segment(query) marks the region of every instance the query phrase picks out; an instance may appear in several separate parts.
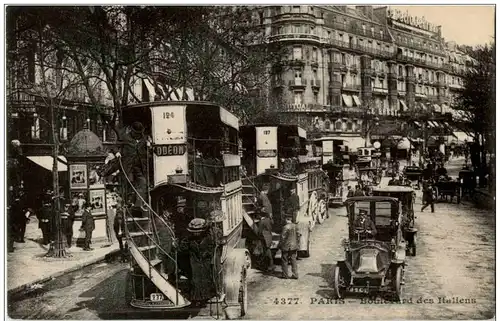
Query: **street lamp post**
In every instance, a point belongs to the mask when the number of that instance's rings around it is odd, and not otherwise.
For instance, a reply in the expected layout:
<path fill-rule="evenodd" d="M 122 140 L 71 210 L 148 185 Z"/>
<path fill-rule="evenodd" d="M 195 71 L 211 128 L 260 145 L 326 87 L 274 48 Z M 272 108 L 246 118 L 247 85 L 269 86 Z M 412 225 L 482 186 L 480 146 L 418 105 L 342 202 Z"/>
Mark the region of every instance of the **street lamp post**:
<path fill-rule="evenodd" d="M 365 116 L 365 147 L 368 147 L 369 141 L 371 141 L 370 133 L 374 127 L 379 125 L 379 119 L 376 115 L 374 118 L 370 109 L 367 109 Z"/>

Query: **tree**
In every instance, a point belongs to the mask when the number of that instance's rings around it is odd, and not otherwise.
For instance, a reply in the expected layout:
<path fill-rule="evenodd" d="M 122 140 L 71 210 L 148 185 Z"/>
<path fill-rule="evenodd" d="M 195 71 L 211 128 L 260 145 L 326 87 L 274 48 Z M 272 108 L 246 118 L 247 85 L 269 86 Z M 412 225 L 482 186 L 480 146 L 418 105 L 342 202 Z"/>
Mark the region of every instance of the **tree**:
<path fill-rule="evenodd" d="M 464 89 L 457 98 L 456 104 L 453 108 L 459 113 L 461 120 L 469 130 L 475 134 L 477 142 L 481 142 L 483 148 L 487 148 L 490 152 L 494 152 L 496 133 L 495 129 L 496 103 L 495 99 L 496 71 L 496 62 L 495 58 L 496 52 L 495 42 L 474 48 L 465 48 L 475 64 L 466 74 L 464 78 Z M 482 150 L 481 167 L 486 169 L 486 150 Z M 482 176 L 486 173 L 481 170 Z"/>
<path fill-rule="evenodd" d="M 43 8 L 38 11 L 36 7 L 28 11 L 18 10 L 18 7 L 8 11 L 8 20 L 13 21 L 14 28 L 9 29 L 7 35 L 9 45 L 7 49 L 8 62 L 11 67 L 10 80 L 11 85 L 9 95 L 14 95 L 22 93 L 37 97 L 42 100 L 43 105 L 48 107 L 47 119 L 40 117 L 38 118 L 48 124 L 50 129 L 50 137 L 53 147 L 52 155 L 53 159 L 52 170 L 53 174 L 52 187 L 54 192 L 53 201 L 53 217 L 55 221 L 55 241 L 48 251 L 47 256 L 60 258 L 68 256 L 61 227 L 61 219 L 60 212 L 61 200 L 58 171 L 58 161 L 60 145 L 58 126 L 58 112 L 70 92 L 75 88 L 82 85 L 79 76 L 72 72 L 72 61 L 65 57 L 54 39 L 53 29 L 42 16 Z"/>

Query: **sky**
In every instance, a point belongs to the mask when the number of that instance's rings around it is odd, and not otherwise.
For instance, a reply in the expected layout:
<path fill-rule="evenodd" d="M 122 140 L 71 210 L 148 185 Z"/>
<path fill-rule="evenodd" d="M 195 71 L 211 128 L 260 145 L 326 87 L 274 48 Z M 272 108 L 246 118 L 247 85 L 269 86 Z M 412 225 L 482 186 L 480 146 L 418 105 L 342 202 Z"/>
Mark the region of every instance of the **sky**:
<path fill-rule="evenodd" d="M 492 5 L 475 6 L 469 5 L 457 6 L 459 5 L 447 5 L 425 6 L 421 5 L 403 6 L 389 5 L 390 7 L 404 12 L 408 11 L 411 16 L 424 17 L 429 23 L 442 26 L 442 35 L 446 41 L 455 41 L 460 45 L 469 45 L 473 46 L 488 43 L 492 40 L 495 34 L 495 7 Z"/>

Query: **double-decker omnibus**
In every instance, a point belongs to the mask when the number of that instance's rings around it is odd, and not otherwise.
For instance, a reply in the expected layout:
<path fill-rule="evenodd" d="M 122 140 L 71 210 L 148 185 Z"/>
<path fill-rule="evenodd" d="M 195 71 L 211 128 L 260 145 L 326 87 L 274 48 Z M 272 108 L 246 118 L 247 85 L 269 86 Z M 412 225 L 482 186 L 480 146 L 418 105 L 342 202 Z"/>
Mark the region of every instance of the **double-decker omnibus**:
<path fill-rule="evenodd" d="M 299 242 L 299 254 L 307 258 L 310 254 L 310 234 L 316 222 L 322 222 L 326 216 L 328 195 L 326 189 L 329 185 L 325 183 L 326 175 L 319 166 L 315 166 L 308 159 L 306 146 L 307 142 L 306 131 L 295 125 L 271 124 L 255 124 L 240 127 L 240 136 L 242 140 L 242 159 L 243 171 L 247 177 L 243 177 L 244 189 L 244 205 L 246 220 L 250 231 L 258 219 L 254 198 L 258 195 L 264 184 L 269 184 L 269 197 L 273 210 L 273 240 L 271 248 L 274 253 L 278 252 L 278 246 L 281 230 L 285 222 L 284 211 L 291 190 L 295 189 L 299 198 L 300 208 L 297 218 L 297 222 L 301 236 Z M 252 232 L 246 233 L 247 241 L 252 239 Z"/>
<path fill-rule="evenodd" d="M 144 134 L 151 137 L 148 156 L 148 186 L 147 215 L 134 215 L 128 210 L 126 216 L 126 234 L 128 247 L 131 255 L 130 271 L 127 280 L 128 286 L 127 299 L 134 308 L 169 310 L 189 309 L 195 301 L 196 307 L 210 305 L 210 311 L 218 311 L 217 316 L 222 316 L 224 309 L 230 309 L 239 316 L 245 315 L 247 308 L 247 270 L 249 266 L 249 255 L 241 240 L 243 219 L 242 210 L 242 184 L 239 171 L 240 159 L 238 152 L 239 125 L 237 117 L 226 110 L 208 102 L 157 101 L 123 107 L 122 122 L 126 126 L 138 121 L 146 128 Z M 126 177 L 122 175 L 123 187 L 137 193 L 136 189 Z"/>

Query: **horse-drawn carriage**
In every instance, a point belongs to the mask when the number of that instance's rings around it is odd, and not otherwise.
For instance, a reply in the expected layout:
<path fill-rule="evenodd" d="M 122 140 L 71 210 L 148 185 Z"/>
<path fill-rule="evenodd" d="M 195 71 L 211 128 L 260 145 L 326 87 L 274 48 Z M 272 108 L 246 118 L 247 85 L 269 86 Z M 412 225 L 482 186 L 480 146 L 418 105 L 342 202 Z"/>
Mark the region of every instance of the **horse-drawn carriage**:
<path fill-rule="evenodd" d="M 447 177 L 438 177 L 436 180 L 434 185 L 437 191 L 437 194 L 440 200 L 448 201 L 448 196 L 451 203 L 456 196 L 457 204 L 460 204 L 462 195 L 462 185 L 459 178 L 454 179 Z"/>
<path fill-rule="evenodd" d="M 129 190 L 134 196 L 142 199 L 144 206 L 125 209 L 125 234 L 131 258 L 130 269 L 126 281 L 126 299 L 132 307 L 150 310 L 187 310 L 194 305 L 195 311 L 199 311 L 201 306 L 210 305 L 210 312 L 217 311 L 215 317 L 222 318 L 224 310 L 233 317 L 245 315 L 247 308 L 247 271 L 250 262 L 248 250 L 244 248 L 241 239 L 243 223 L 242 204 L 242 184 L 239 173 L 240 158 L 238 154 L 238 119 L 226 110 L 210 103 L 177 101 L 156 102 L 125 106 L 123 110 L 123 125 L 139 135 L 123 141 L 130 145 L 138 143 L 144 151 L 144 159 L 139 160 L 147 170 L 144 174 L 145 188 L 131 181 L 131 176 L 124 167 L 130 160 L 126 153 L 107 164 L 101 174 L 105 176 L 119 170 L 126 175 L 121 175 L 124 200 L 129 198 Z M 142 188 L 146 191 L 143 197 L 140 192 Z M 151 137 L 146 143 L 145 137 Z"/>
<path fill-rule="evenodd" d="M 329 178 L 329 204 L 336 205 L 342 205 L 346 198 L 347 192 L 345 187 L 344 189 L 344 179 L 343 175 L 344 167 L 344 158 L 343 160 L 344 152 L 342 148 L 343 140 L 330 137 L 325 137 L 314 140 L 315 145 L 321 149 L 321 162 L 323 170 L 326 172 Z"/>
<path fill-rule="evenodd" d="M 416 166 L 406 166 L 403 171 L 404 175 L 408 181 L 410 181 L 412 185 L 416 187 L 416 189 L 420 189 L 420 188 L 422 181 L 423 170 L 420 167 Z"/>
<path fill-rule="evenodd" d="M 348 217 L 349 239 L 344 241 L 345 259 L 337 262 L 334 272 L 333 286 L 336 298 L 343 298 L 350 291 L 363 292 L 372 296 L 380 292 L 391 295 L 392 299 L 399 301 L 401 297 L 406 256 L 406 246 L 401 228 L 403 216 L 400 203 L 397 198 L 367 196 L 369 197 L 353 197 L 346 200 Z M 358 218 L 363 212 L 368 214 L 366 220 L 372 220 L 375 230 L 367 230 L 365 223 Z"/>
<path fill-rule="evenodd" d="M 407 243 L 407 253 L 412 256 L 416 256 L 416 238 L 417 230 L 415 226 L 415 216 L 414 212 L 415 194 L 413 188 L 405 186 L 388 186 L 384 187 L 373 188 L 373 196 L 383 196 L 396 198 L 401 202 L 403 218 L 402 221 L 402 228 L 405 239 Z"/>

